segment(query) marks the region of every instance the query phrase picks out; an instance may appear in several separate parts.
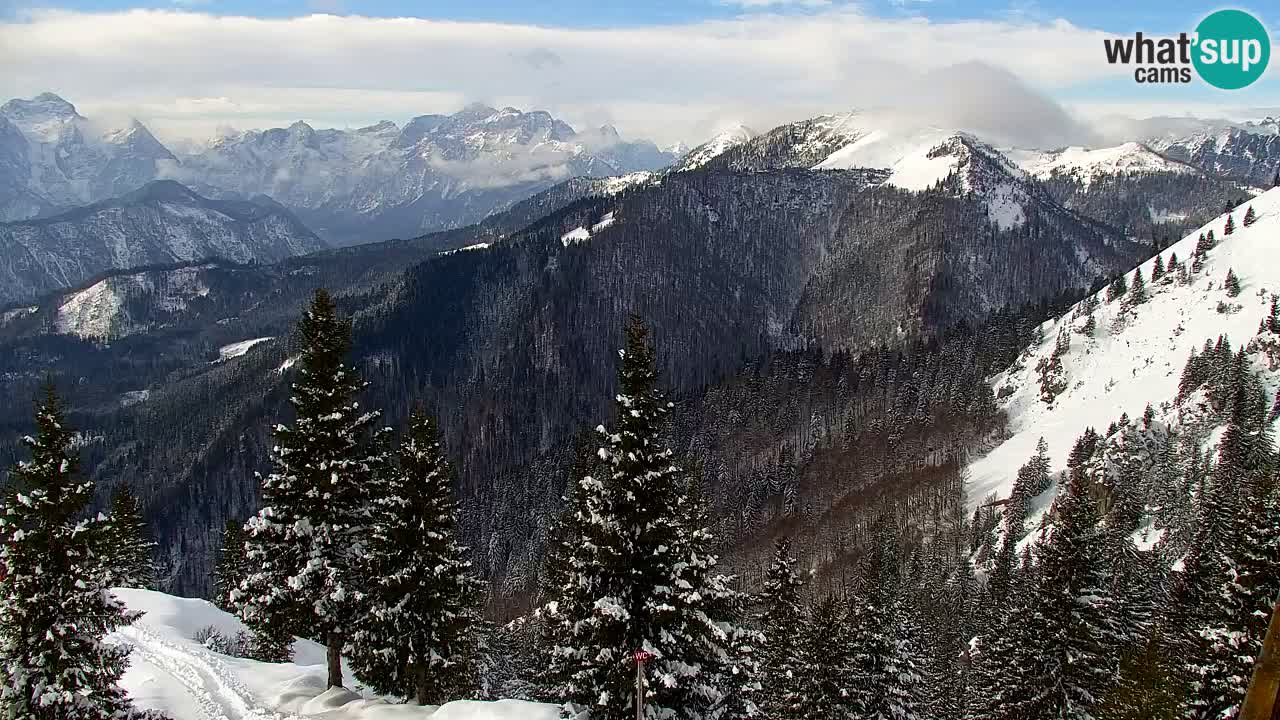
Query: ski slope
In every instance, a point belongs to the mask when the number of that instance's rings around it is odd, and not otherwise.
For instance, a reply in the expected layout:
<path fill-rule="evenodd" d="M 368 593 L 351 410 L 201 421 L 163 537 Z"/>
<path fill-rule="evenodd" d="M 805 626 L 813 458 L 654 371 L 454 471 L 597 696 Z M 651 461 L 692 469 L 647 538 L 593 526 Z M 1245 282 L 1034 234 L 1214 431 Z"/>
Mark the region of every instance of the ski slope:
<path fill-rule="evenodd" d="M 325 690 L 325 648 L 306 639 L 294 642 L 294 662 L 275 664 L 229 657 L 211 651 L 191 639 L 202 628 L 213 627 L 228 636 L 245 629 L 238 619 L 203 600 L 180 598 L 145 590 L 119 589 L 114 591 L 130 609 L 146 613 L 137 622 L 114 633 L 110 640 L 131 645 L 130 665 L 121 682 L 137 706 L 162 711 L 175 720 L 295 720 L 301 718 L 337 720 L 558 720 L 560 707 L 514 700 L 492 702 L 456 701 L 438 707 L 393 703 L 347 690 Z M 349 674 L 344 683 L 351 688 L 359 687 Z"/>
<path fill-rule="evenodd" d="M 1040 436 L 1047 440 L 1053 473 L 1063 470 L 1073 443 L 1088 426 L 1103 431 L 1123 413 L 1138 418 L 1149 402 L 1162 420 L 1176 421 L 1175 400 L 1182 371 L 1192 350 L 1224 333 L 1237 349 L 1256 336 L 1261 319 L 1268 313 L 1272 294 L 1280 291 L 1280 189 L 1273 189 L 1232 210 L 1237 230 L 1224 237 L 1225 214 L 1160 253 L 1165 265 L 1173 252 L 1189 271 L 1198 235 L 1212 229 L 1218 239 L 1201 272 L 1191 274 L 1189 284 L 1151 282 L 1155 257 L 1141 265 L 1150 299 L 1127 313 L 1120 302 L 1105 303 L 1105 290 L 1097 294 L 1096 329 L 1090 339 L 1074 331 L 1085 323 L 1085 316 L 1076 317 L 1076 308 L 1042 326 L 1045 340 L 1014 368 L 994 378 L 992 385 L 997 397 L 1012 390 L 999 405 L 1008 415 L 1008 437 L 969 466 L 968 500 L 971 509 L 991 493 L 1007 498 L 1019 467 L 1033 455 Z M 1070 331 L 1071 348 L 1062 358 L 1067 386 L 1050 407 L 1041 401 L 1036 362 L 1052 354 L 1060 331 Z M 1230 298 L 1223 284 L 1230 268 L 1241 280 L 1242 291 L 1238 297 Z M 1273 397 L 1278 376 L 1254 355 L 1255 369 L 1263 371 Z M 1244 210 L 1251 205 L 1258 218 L 1249 228 L 1243 227 Z M 1220 301 L 1235 307 L 1227 314 L 1218 311 Z M 1132 285 L 1133 270 L 1127 275 Z"/>

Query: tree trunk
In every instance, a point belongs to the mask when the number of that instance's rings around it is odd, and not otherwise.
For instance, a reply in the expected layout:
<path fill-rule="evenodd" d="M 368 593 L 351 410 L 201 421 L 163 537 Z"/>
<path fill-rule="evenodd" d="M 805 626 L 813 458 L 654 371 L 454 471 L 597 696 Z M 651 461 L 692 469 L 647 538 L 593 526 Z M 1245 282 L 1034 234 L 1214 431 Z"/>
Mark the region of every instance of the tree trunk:
<path fill-rule="evenodd" d="M 415 681 L 417 701 L 419 705 L 428 705 L 433 698 L 430 697 L 430 691 L 428 681 L 428 668 L 423 664 L 419 664 L 414 667 L 413 673 Z"/>
<path fill-rule="evenodd" d="M 327 649 L 328 687 L 343 687 L 343 679 L 341 662 L 343 642 L 341 635 L 337 633 L 329 633 L 327 640 Z"/>
<path fill-rule="evenodd" d="M 1277 697 L 1280 692 L 1280 597 L 1278 597 L 1272 613 L 1267 634 L 1257 660 L 1255 670 L 1239 715 L 1242 720 L 1269 720 L 1274 717 L 1278 709 Z"/>

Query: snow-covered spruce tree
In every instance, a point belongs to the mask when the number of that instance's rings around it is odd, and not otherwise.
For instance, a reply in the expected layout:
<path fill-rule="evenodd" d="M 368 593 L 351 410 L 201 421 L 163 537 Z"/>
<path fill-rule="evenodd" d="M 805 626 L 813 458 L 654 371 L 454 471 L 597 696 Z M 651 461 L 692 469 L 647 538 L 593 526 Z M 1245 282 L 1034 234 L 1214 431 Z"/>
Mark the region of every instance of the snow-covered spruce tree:
<path fill-rule="evenodd" d="M 254 632 L 259 654 L 288 650 L 288 635 L 305 632 L 328 647 L 328 685 L 342 686 L 341 655 L 358 616 L 362 591 L 367 587 L 367 571 L 362 560 L 366 537 L 366 494 L 383 459 L 369 449 L 367 439 L 378 413 L 361 410 L 355 397 L 366 385 L 345 361 L 350 347 L 350 322 L 340 317 L 332 298 L 321 288 L 299 323 L 300 377 L 293 385 L 294 425 L 277 424 L 272 459 L 275 471 L 262 479 L 263 508 L 247 523 L 246 557 L 251 570 L 232 598 L 240 614 Z"/>
<path fill-rule="evenodd" d="M 148 589 L 155 589 L 156 571 L 154 556 L 156 543 L 151 539 L 138 502 L 128 485 L 117 488 L 112 497 L 108 553 L 117 560 L 114 584 L 121 586 Z"/>
<path fill-rule="evenodd" d="M 0 716 L 25 720 L 114 720 L 131 716 L 129 700 L 117 683 L 127 666 L 128 647 L 103 643 L 104 635 L 137 619 L 109 592 L 117 560 L 103 553 L 109 546 L 111 529 L 105 515 L 83 516 L 93 494 L 93 482 L 78 475 L 78 460 L 72 449 L 73 432 L 66 426 L 60 402 L 50 384 L 35 414 L 37 435 L 22 439 L 32 457 L 13 468 L 11 483 L 0 510 L 0 646 Z"/>
<path fill-rule="evenodd" d="M 365 562 L 370 574 L 367 591 L 366 618 L 354 636 L 355 649 L 351 661 L 358 680 L 377 691 L 415 698 L 419 704 L 443 704 L 465 686 L 469 660 L 464 652 L 473 647 L 477 616 L 474 605 L 481 586 L 472 576 L 464 549 L 456 539 L 457 505 L 453 495 L 452 474 L 432 417 L 419 407 L 410 418 L 408 431 L 398 447 L 396 464 L 372 501 L 370 537 Z"/>
<path fill-rule="evenodd" d="M 572 493 L 571 518 L 562 525 L 567 538 L 555 549 L 562 554 L 559 587 L 551 588 L 551 602 L 544 608 L 552 641 L 549 662 L 553 696 L 590 709 L 593 720 L 634 718 L 635 651 L 644 650 L 656 656 L 647 667 L 646 708 L 650 718 L 714 718 L 735 681 L 728 677 L 736 619 L 725 614 L 735 595 L 724 576 L 716 574 L 710 534 L 692 520 L 701 516 L 690 496 L 691 480 L 659 437 L 672 406 L 655 387 L 653 355 L 644 326 L 633 318 L 626 330 L 626 347 L 621 352 L 615 430 L 597 429 L 603 440 L 594 472 L 581 478 Z"/>
<path fill-rule="evenodd" d="M 1217 496 L 1207 511 L 1228 514 L 1229 527 L 1218 532 L 1231 540 L 1217 546 L 1217 563 L 1187 566 L 1187 577 L 1200 580 L 1199 614 L 1185 630 L 1199 636 L 1190 638 L 1189 689 L 1184 715 L 1191 720 L 1236 716 L 1252 673 L 1252 664 L 1259 651 L 1276 593 L 1280 588 L 1280 542 L 1275 532 L 1280 516 L 1275 490 L 1275 448 L 1265 418 L 1265 405 L 1253 400 L 1253 377 L 1242 355 L 1236 361 L 1232 412 L 1220 448 L 1213 481 L 1216 487 L 1231 487 L 1240 498 L 1232 504 L 1222 503 Z M 1187 560 L 1199 559 L 1193 551 Z M 1206 576 L 1206 569 L 1218 572 Z"/>
<path fill-rule="evenodd" d="M 799 628 L 803 627 L 804 615 L 799 593 L 804 584 L 796 570 L 797 560 L 791 555 L 789 538 L 783 537 L 776 540 L 774 559 L 767 573 L 762 594 L 763 610 L 760 621 L 765 637 L 764 651 L 761 660 L 761 698 L 760 707 L 765 717 L 782 719 L 795 717 L 800 700 L 799 685 L 804 674 L 801 664 Z"/>
<path fill-rule="evenodd" d="M 1133 280 L 1130 286 L 1127 297 L 1127 302 L 1131 305 L 1136 305 L 1144 303 L 1149 299 L 1144 278 L 1140 265 L 1135 271 Z"/>
<path fill-rule="evenodd" d="M 1106 300 L 1109 303 L 1121 298 L 1127 294 L 1128 288 L 1127 276 L 1122 273 L 1115 278 L 1107 287 Z"/>
<path fill-rule="evenodd" d="M 1230 297 L 1237 297 L 1241 292 L 1241 285 L 1238 277 L 1230 267 L 1224 283 L 1224 287 Z"/>
<path fill-rule="evenodd" d="M 1032 620 L 1042 638 L 1032 662 L 1026 700 L 1021 706 L 1028 716 L 1086 720 L 1093 717 L 1093 708 L 1115 674 L 1113 653 L 1115 633 L 1110 617 L 1112 604 L 1105 576 L 1104 539 L 1099 523 L 1096 502 L 1090 492 L 1091 480 L 1082 464 L 1069 469 L 1066 485 L 1060 492 L 1053 508 L 1053 530 L 1039 551 L 1039 585 Z"/>
<path fill-rule="evenodd" d="M 964 716 L 967 720 L 1021 720 L 1027 717 L 1025 707 L 1030 691 L 1028 680 L 1033 668 L 1032 659 L 1037 656 L 1041 638 L 1034 622 L 1033 606 L 1037 600 L 1036 577 L 1027 562 L 1019 569 L 1015 568 L 1007 599 L 999 606 L 999 610 L 969 648 L 968 692 L 965 699 Z"/>
<path fill-rule="evenodd" d="M 224 610 L 235 611 L 230 599 L 232 591 L 238 588 L 247 576 L 248 564 L 245 552 L 246 535 L 243 522 L 233 519 L 227 521 L 223 531 L 220 550 L 215 564 L 213 582 L 215 598 L 214 603 Z"/>

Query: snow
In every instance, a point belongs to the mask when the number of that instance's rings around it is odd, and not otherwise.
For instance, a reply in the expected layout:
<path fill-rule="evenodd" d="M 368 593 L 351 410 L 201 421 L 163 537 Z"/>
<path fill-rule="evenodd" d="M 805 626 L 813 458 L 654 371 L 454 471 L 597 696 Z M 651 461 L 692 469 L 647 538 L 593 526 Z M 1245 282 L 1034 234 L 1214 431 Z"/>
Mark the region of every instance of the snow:
<path fill-rule="evenodd" d="M 243 356 L 250 349 L 256 345 L 272 340 L 274 337 L 259 337 L 225 345 L 219 348 L 219 361 L 223 361 Z"/>
<path fill-rule="evenodd" d="M 85 339 L 108 337 L 115 320 L 123 304 L 124 300 L 109 280 L 103 280 L 83 290 L 73 293 L 64 300 L 57 313 L 55 324 L 58 333 L 75 335 Z"/>
<path fill-rule="evenodd" d="M 592 226 L 590 232 L 594 234 L 614 224 L 614 212 L 610 211 L 604 216 L 600 222 Z"/>
<path fill-rule="evenodd" d="M 150 389 L 143 389 L 141 390 L 129 391 L 122 394 L 120 400 L 121 405 L 125 407 L 137 404 L 141 402 L 145 402 L 149 397 Z"/>
<path fill-rule="evenodd" d="M 1087 188 L 1095 178 L 1106 175 L 1124 175 L 1162 172 L 1185 173 L 1199 173 L 1193 167 L 1165 158 L 1141 143 L 1129 142 L 1118 146 L 1096 149 L 1075 146 L 1047 153 L 1007 153 L 1029 174 L 1040 179 L 1047 179 L 1055 175 L 1073 175 Z"/>
<path fill-rule="evenodd" d="M 752 139 L 757 135 L 754 131 L 741 124 L 735 124 L 718 133 L 708 141 L 689 152 L 678 164 L 677 172 L 696 169 L 705 165 L 713 159 L 736 146 L 744 144 Z"/>
<path fill-rule="evenodd" d="M 660 174 L 648 171 L 639 171 L 619 176 L 612 176 L 604 179 L 604 195 L 615 195 L 632 188 L 660 182 Z"/>
<path fill-rule="evenodd" d="M 294 643 L 295 662 L 274 664 L 229 657 L 210 651 L 191 639 L 195 633 L 210 626 L 227 636 L 245 630 L 239 620 L 203 600 L 180 598 L 146 590 L 117 589 L 113 592 L 131 609 L 146 613 L 135 623 L 109 636 L 110 640 L 132 645 L 131 664 L 121 683 L 139 707 L 161 711 L 178 720 L 280 720 L 309 717 L 338 720 L 557 720 L 560 707 L 512 700 L 491 702 L 455 701 L 439 707 L 389 703 L 377 697 L 339 689 L 325 690 L 325 649 L 317 643 L 300 639 Z M 357 685 L 348 673 L 345 683 L 354 689 Z"/>
<path fill-rule="evenodd" d="M 1018 468 L 1034 454 L 1038 438 L 1047 438 L 1053 472 L 1063 470 L 1073 442 L 1088 426 L 1102 431 L 1123 413 L 1138 418 L 1149 402 L 1164 421 L 1176 422 L 1176 413 L 1160 407 L 1175 400 L 1183 368 L 1193 348 L 1201 348 L 1206 340 L 1225 334 L 1237 348 L 1255 336 L 1261 319 L 1268 312 L 1271 294 L 1280 290 L 1280 189 L 1273 189 L 1234 209 L 1235 234 L 1223 236 L 1224 214 L 1161 253 L 1164 263 L 1174 251 L 1189 271 L 1198 235 L 1212 229 L 1218 239 L 1201 272 L 1190 274 L 1190 284 L 1151 282 L 1154 257 L 1141 265 L 1150 299 L 1130 313 L 1123 312 L 1121 300 L 1105 303 L 1105 290 L 1097 294 L 1096 329 L 1091 339 L 1073 331 L 1084 323 L 1084 316 L 1073 319 L 1075 309 L 1043 326 L 1045 341 L 1015 368 L 992 379 L 995 392 L 1009 385 L 1015 391 L 1000 404 L 1009 417 L 1009 437 L 969 466 L 971 482 L 967 496 L 972 508 L 991 492 L 1007 498 Z M 1036 363 L 1052 353 L 1060 330 L 1070 329 L 1071 348 L 1062 358 L 1068 388 L 1049 406 L 1040 400 Z M 1241 279 L 1242 293 L 1230 299 L 1222 285 L 1229 268 Z M 1248 205 L 1257 213 L 1257 221 L 1246 229 L 1241 221 Z M 1242 306 L 1239 311 L 1225 314 L 1217 311 L 1222 300 Z"/>
<path fill-rule="evenodd" d="M 484 250 L 490 248 L 490 243 L 477 243 L 446 251 L 441 251 L 438 255 L 442 256 L 451 255 L 460 252 L 464 252 Z"/>
<path fill-rule="evenodd" d="M 956 169 L 959 159 L 942 153 L 930 158 L 931 151 L 956 133 L 938 128 L 927 128 L 922 130 L 901 131 L 894 129 L 874 129 L 833 153 L 816 165 L 814 169 L 882 168 L 890 171 L 889 184 L 908 190 L 921 191 L 933 186 Z"/>

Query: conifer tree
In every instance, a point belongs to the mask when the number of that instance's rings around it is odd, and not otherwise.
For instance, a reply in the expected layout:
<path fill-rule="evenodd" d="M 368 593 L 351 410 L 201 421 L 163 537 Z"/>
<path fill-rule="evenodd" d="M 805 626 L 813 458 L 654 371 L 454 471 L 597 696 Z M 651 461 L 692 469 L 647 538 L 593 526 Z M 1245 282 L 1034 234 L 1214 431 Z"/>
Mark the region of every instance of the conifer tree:
<path fill-rule="evenodd" d="M 156 543 L 151 540 L 137 500 L 128 485 L 118 487 L 113 495 L 110 515 L 109 552 L 117 561 L 115 585 L 147 589 L 154 589 L 156 582 L 154 554 Z"/>
<path fill-rule="evenodd" d="M 274 472 L 262 479 L 263 507 L 247 524 L 246 556 L 251 567 L 247 579 L 232 596 L 240 614 L 259 640 L 287 652 L 287 637 L 302 629 L 321 640 L 328 650 L 328 685 L 342 686 L 341 655 L 359 614 L 359 601 L 368 576 L 361 559 L 364 554 L 366 494 L 381 459 L 369 452 L 367 438 L 378 413 L 361 410 L 355 397 L 366 385 L 345 361 L 350 348 L 351 322 L 340 317 L 332 298 L 321 288 L 299 324 L 300 378 L 293 385 L 294 426 L 279 424 L 275 426 Z"/>
<path fill-rule="evenodd" d="M 853 707 L 851 682 L 855 660 L 849 614 L 836 598 L 829 596 L 813 606 L 804 625 L 800 651 L 803 664 L 803 675 L 801 679 L 797 711 L 791 716 L 799 720 L 824 720 L 837 717 L 846 717 Z"/>
<path fill-rule="evenodd" d="M 1252 207 L 1253 206 L 1248 206 L 1243 220 L 1244 227 L 1250 227 L 1256 220 L 1256 215 Z"/>
<path fill-rule="evenodd" d="M 224 610 L 235 611 L 230 599 L 232 591 L 238 588 L 247 575 L 248 565 L 245 553 L 246 536 L 243 522 L 232 519 L 227 521 L 223 531 L 221 545 L 215 565 L 213 582 L 215 595 L 214 603 Z"/>
<path fill-rule="evenodd" d="M 647 667 L 646 705 L 656 717 L 699 718 L 722 703 L 735 680 L 729 676 L 732 639 L 738 632 L 737 620 L 728 610 L 739 603 L 724 576 L 715 573 L 716 557 L 710 550 L 712 536 L 700 523 L 703 516 L 691 479 L 660 438 L 672 406 L 655 387 L 654 362 L 644 326 L 635 319 L 626 328 L 626 347 L 621 351 L 615 429 L 596 428 L 603 442 L 594 473 L 581 478 L 572 493 L 571 520 L 563 525 L 568 539 L 560 544 L 562 584 L 550 590 L 552 599 L 546 608 L 552 642 L 549 675 L 554 696 L 590 709 L 593 719 L 610 720 L 634 717 L 635 652 L 642 650 L 655 656 Z"/>
<path fill-rule="evenodd" d="M 790 555 L 790 540 L 784 536 L 776 541 L 774 559 L 767 573 L 762 595 L 764 610 L 760 619 L 765 639 L 764 651 L 761 660 L 761 699 L 759 706 L 765 717 L 782 719 L 796 717 L 801 699 L 798 687 L 805 673 L 801 666 L 799 629 L 803 627 L 804 615 L 799 595 L 803 584 L 796 570 L 796 559 Z"/>
<path fill-rule="evenodd" d="M 1199 582 L 1192 614 L 1181 630 L 1189 635 L 1187 717 L 1193 720 L 1233 716 L 1244 695 L 1276 595 L 1280 588 L 1280 540 L 1274 530 L 1280 522 L 1280 511 L 1275 494 L 1275 450 L 1268 426 L 1260 417 L 1250 390 L 1253 378 L 1242 353 L 1235 360 L 1234 394 L 1230 419 L 1219 449 L 1219 460 L 1214 472 L 1215 495 L 1204 511 L 1220 517 L 1204 517 L 1206 531 L 1214 531 L 1215 537 L 1197 537 L 1208 549 L 1192 548 L 1184 580 Z"/>
<path fill-rule="evenodd" d="M 385 482 L 378 483 L 378 495 L 373 501 L 370 538 L 365 561 L 372 576 L 366 606 L 367 618 L 356 634 L 352 663 L 359 679 L 375 691 L 416 698 L 419 704 L 443 704 L 452 692 L 463 688 L 468 660 L 464 653 L 472 642 L 477 618 L 474 608 L 480 588 L 456 538 L 457 504 L 453 496 L 452 475 L 432 419 L 421 407 L 411 415 L 408 431 L 398 450 L 396 466 Z"/>
<path fill-rule="evenodd" d="M 1107 287 L 1106 301 L 1110 303 L 1124 296 L 1128 291 L 1128 286 L 1126 274 L 1121 273 Z"/>
<path fill-rule="evenodd" d="M 112 529 L 105 515 L 84 516 L 93 495 L 93 482 L 78 475 L 78 460 L 72 448 L 73 436 L 52 385 L 47 385 L 35 415 L 36 435 L 22 438 L 32 457 L 14 467 L 0 513 L 0 571 L 4 571 L 0 596 L 0 715 L 27 720 L 115 720 L 132 714 L 127 696 L 118 683 L 128 663 L 129 647 L 102 642 L 105 635 L 137 619 L 109 591 L 120 560 L 108 554 Z"/>
<path fill-rule="evenodd" d="M 1224 236 L 1228 236 L 1233 234 L 1235 227 L 1233 217 L 1231 214 L 1228 214 L 1224 228 Z"/>
<path fill-rule="evenodd" d="M 1125 649 L 1120 666 L 1120 674 L 1116 681 L 1105 693 L 1097 709 L 1097 717 L 1101 720 L 1176 720 L 1180 717 L 1180 710 L 1184 688 L 1178 683 L 1176 671 L 1170 658 L 1166 655 L 1165 647 L 1158 629 L 1153 629 L 1146 638 L 1136 645 Z"/>
<path fill-rule="evenodd" d="M 1136 305 L 1144 303 L 1148 300 L 1146 285 L 1140 265 L 1135 271 L 1133 280 L 1128 293 L 1128 300 L 1131 305 Z"/>
<path fill-rule="evenodd" d="M 1237 297 L 1241 292 L 1241 287 L 1240 282 L 1233 269 L 1229 269 L 1224 285 L 1227 292 L 1230 297 Z"/>
<path fill-rule="evenodd" d="M 1104 574 L 1103 539 L 1098 523 L 1096 505 L 1089 492 L 1089 479 L 1082 465 L 1076 465 L 1069 473 L 1067 484 L 1059 494 L 1053 510 L 1054 529 L 1040 551 L 1038 601 L 1033 611 L 1034 623 L 1043 640 L 1032 663 L 1033 671 L 1028 679 L 1029 697 L 1021 704 L 1028 717 L 1092 718 L 1094 708 L 1114 673 L 1111 654 L 1115 632 L 1109 619 L 1111 601 Z"/>
<path fill-rule="evenodd" d="M 1157 254 L 1152 269 L 1152 282 L 1158 282 L 1163 276 L 1165 271 L 1162 256 L 1163 255 Z"/>

